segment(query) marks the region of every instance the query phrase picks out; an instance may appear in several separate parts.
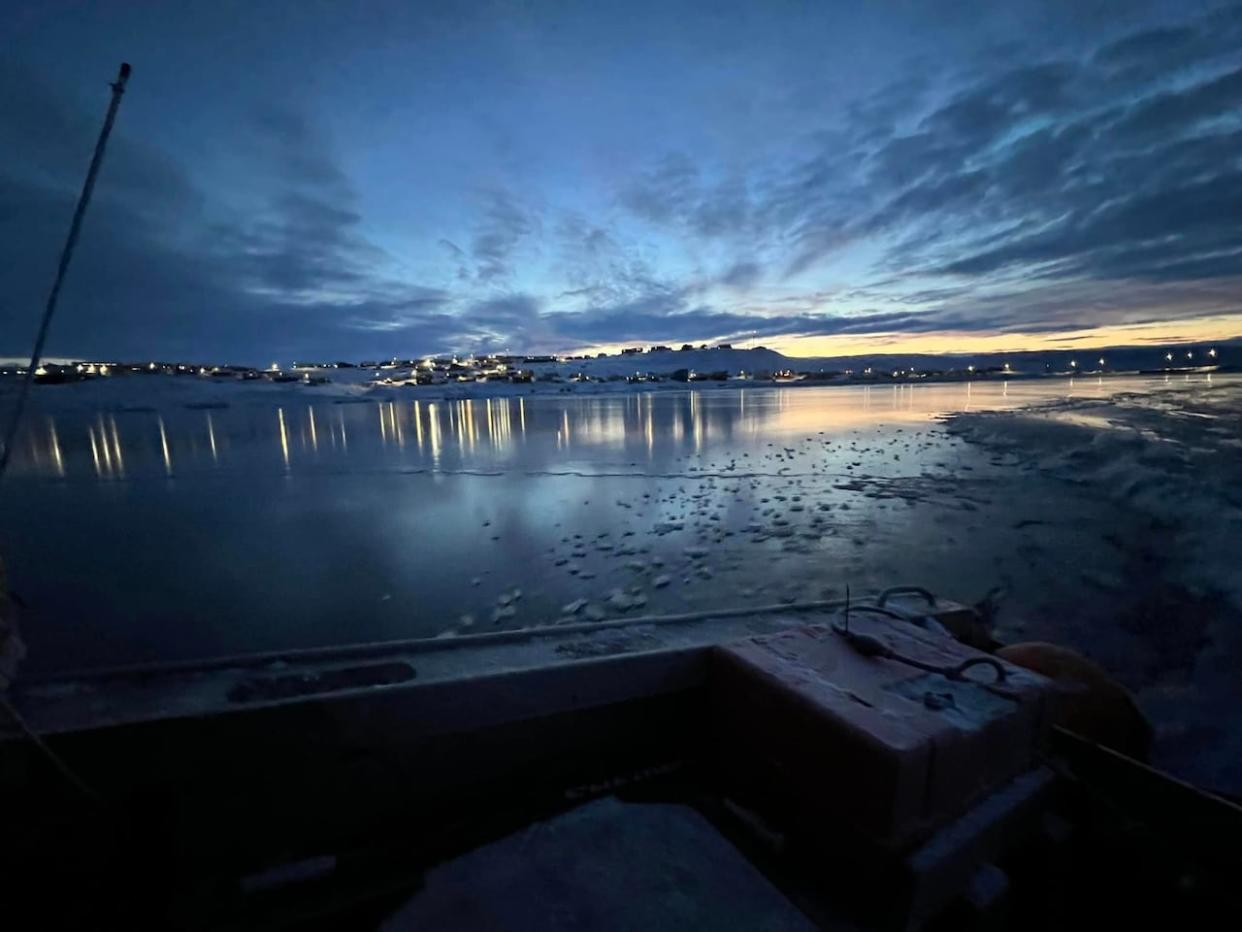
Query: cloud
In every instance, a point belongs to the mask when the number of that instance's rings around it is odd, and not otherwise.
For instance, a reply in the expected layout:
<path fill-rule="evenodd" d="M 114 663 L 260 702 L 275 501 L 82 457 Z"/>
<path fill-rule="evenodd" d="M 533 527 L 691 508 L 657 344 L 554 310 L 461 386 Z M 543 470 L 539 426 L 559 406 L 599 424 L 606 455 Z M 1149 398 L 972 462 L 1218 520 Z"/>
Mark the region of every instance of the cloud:
<path fill-rule="evenodd" d="M 684 153 L 674 153 L 664 156 L 659 163 L 630 180 L 621 191 L 620 200 L 633 213 L 652 222 L 661 223 L 681 220 L 691 211 L 698 196 L 699 171 L 692 159 Z"/>
<path fill-rule="evenodd" d="M 531 295 L 516 293 L 499 296 L 477 302 L 467 308 L 458 318 L 459 327 L 472 343 L 505 343 L 516 338 L 536 344 L 547 335 L 540 317 L 540 302 Z"/>
<path fill-rule="evenodd" d="M 0 110 L 0 146 L 12 156 L 3 159 L 3 175 L 39 187 L 72 187 L 75 194 L 98 134 L 98 121 L 84 118 L 82 101 L 70 101 L 56 94 L 29 69 L 17 63 L 0 59 L 0 91 L 6 103 Z M 203 200 L 177 165 L 159 151 L 135 142 L 122 132 L 116 132 L 109 144 L 107 171 L 100 176 L 95 195 L 99 201 L 124 201 L 130 209 L 148 215 L 157 213 L 165 217 L 199 212 Z M 101 82 L 90 104 L 101 108 L 107 98 L 107 87 Z"/>
<path fill-rule="evenodd" d="M 254 137 L 275 179 L 258 209 L 246 215 L 205 217 L 205 199 L 178 164 L 132 139 L 118 126 L 52 328 L 49 350 L 66 355 L 139 358 L 155 356 L 259 362 L 258 354 L 347 356 L 375 351 L 397 332 L 419 343 L 450 344 L 455 332 L 448 295 L 439 289 L 393 280 L 384 274 L 385 254 L 362 234 L 351 187 L 304 121 L 268 114 L 256 127 Z M 43 161 L 7 160 L 0 168 L 0 240 L 5 243 L 6 261 L 0 267 L 0 341 L 16 353 L 27 351 L 80 184 L 82 151 L 89 152 L 95 119 L 23 74 L 21 88 L 38 106 L 6 108 L 0 116 L 0 139 L 26 138 L 29 150 L 45 155 Z"/>
<path fill-rule="evenodd" d="M 1094 61 L 1103 65 L 1129 65 L 1145 62 L 1153 58 L 1166 58 L 1192 46 L 1200 34 L 1195 28 L 1183 26 L 1150 29 L 1137 32 L 1102 47 L 1093 56 Z"/>
<path fill-rule="evenodd" d="M 849 126 L 857 141 L 864 143 L 893 134 L 899 120 L 918 112 L 932 87 L 928 76 L 925 72 L 913 71 L 892 80 L 883 87 L 862 99 L 848 104 Z"/>
<path fill-rule="evenodd" d="M 1075 80 L 1078 76 L 1078 66 L 1069 62 L 1047 62 L 1037 65 L 1015 68 L 963 92 L 928 116 L 922 123 L 923 130 L 935 137 L 966 142 L 977 147 L 994 140 L 1020 122 L 1062 112 L 1075 102 Z"/>
<path fill-rule="evenodd" d="M 243 165 L 233 188 L 159 150 L 119 124 L 53 334 L 53 347 L 68 354 L 220 356 L 254 361 L 255 354 L 386 355 L 490 346 L 562 348 L 600 342 L 726 339 L 740 335 L 1069 331 L 1102 323 L 1236 313 L 1242 258 L 1242 7 L 1191 16 L 1133 14 L 1125 31 L 1095 16 L 1073 37 L 1033 34 L 987 49 L 982 29 L 971 51 L 908 57 L 855 99 L 804 74 L 754 145 L 741 145 L 740 130 L 713 124 L 706 133 L 654 135 L 649 162 L 593 161 L 589 121 L 584 122 L 580 172 L 553 178 L 545 166 L 473 161 L 450 228 L 394 228 L 388 204 L 375 211 L 376 189 L 359 191 L 323 122 L 281 106 L 241 104 L 226 146 Z M 0 341 L 21 353 L 30 338 L 97 128 L 102 87 L 86 102 L 67 99 L 20 67 L 0 64 L 0 146 L 16 155 L 0 164 Z M 504 132 L 522 142 L 517 119 Z"/>
<path fill-rule="evenodd" d="M 257 132 L 254 139 L 264 154 L 278 169 L 282 178 L 292 184 L 302 184 L 321 189 L 346 190 L 349 186 L 348 179 L 332 157 L 325 141 L 303 114 L 269 104 L 256 110 L 251 120 Z"/>
<path fill-rule="evenodd" d="M 532 233 L 537 227 L 537 222 L 530 212 L 517 202 L 513 195 L 503 190 L 492 190 L 485 193 L 485 206 L 472 238 L 471 253 L 477 264 L 475 275 L 479 281 L 487 282 L 506 277 L 510 274 L 509 259 L 523 239 Z"/>
<path fill-rule="evenodd" d="M 1242 179 L 1235 165 L 1242 129 L 1237 117 L 1242 99 L 1242 69 L 1200 72 L 1172 89 L 1149 90 L 1138 77 L 1126 92 L 1087 72 L 1075 78 L 1072 66 L 1043 69 L 1054 78 L 1034 96 L 1028 70 L 1016 81 L 1005 78 L 963 96 L 924 122 L 924 135 L 893 140 L 876 154 L 880 178 L 889 164 L 916 150 L 921 171 L 917 180 L 899 179 L 899 192 L 866 218 L 867 231 L 901 231 L 882 263 L 888 269 L 957 276 L 968 287 L 986 287 L 999 276 L 1022 275 L 1032 282 L 1105 282 L 1136 305 L 1148 301 L 1152 282 L 1186 282 L 1239 275 L 1242 234 L 1231 220 L 1242 205 Z M 1092 60 L 1115 65 L 1141 53 L 1182 48 L 1188 36 L 1181 30 L 1141 33 L 1101 49 Z M 1025 294 L 1020 311 L 1032 333 L 1040 326 L 1042 305 L 1035 294 Z M 965 152 L 954 148 L 963 137 L 972 140 Z"/>
<path fill-rule="evenodd" d="M 753 256 L 725 262 L 713 276 L 725 288 L 747 284 L 752 267 L 783 266 L 785 280 L 814 282 L 825 264 L 869 252 L 872 266 L 860 271 L 879 301 L 917 309 L 931 325 L 966 329 L 1068 327 L 1072 323 L 1029 288 L 1063 282 L 1081 294 L 1094 293 L 1094 282 L 1108 282 L 1122 305 L 1148 306 L 1160 283 L 1183 284 L 1192 292 L 1197 281 L 1238 276 L 1242 229 L 1228 219 L 1240 208 L 1237 154 L 1242 138 L 1242 28 L 1242 9 L 1234 6 L 1179 24 L 1140 28 L 1101 40 L 1084 55 L 1032 41 L 950 76 L 958 85 L 947 94 L 924 73 L 895 78 L 887 87 L 850 107 L 847 127 L 803 136 L 811 141 L 782 165 L 765 164 L 722 185 L 707 183 L 719 170 L 684 153 L 671 153 L 637 174 L 625 188 L 621 203 L 637 217 L 705 244 L 729 236 L 744 237 Z M 907 281 L 952 276 L 951 286 L 911 289 Z M 1006 290 L 1014 306 L 1000 309 L 988 296 Z M 893 318 L 894 329 L 918 327 L 917 320 Z M 1028 287 L 1004 287 L 1017 277 Z"/>
<path fill-rule="evenodd" d="M 1128 109 L 1122 118 L 1109 128 L 1109 132 L 1121 141 L 1143 140 L 1155 141 L 1195 130 L 1205 122 L 1236 118 L 1237 109 L 1242 102 L 1242 67 L 1181 91 L 1168 91 L 1155 94 Z"/>
<path fill-rule="evenodd" d="M 1242 247 L 1235 220 L 1242 205 L 1242 170 L 1225 170 L 1202 180 L 1119 196 L 1100 204 L 1095 196 L 1086 197 L 1037 233 L 1007 237 L 998 246 L 957 259 L 942 268 L 946 273 L 975 275 L 1017 264 L 1059 263 L 1054 274 L 1105 277 L 1168 278 L 1181 263 L 1221 256 L 1215 274 L 1237 274 L 1238 270 L 1229 257 Z"/>
<path fill-rule="evenodd" d="M 664 342 L 734 340 L 794 335 L 811 336 L 932 331 L 954 326 L 975 329 L 984 329 L 968 321 L 933 320 L 918 312 L 892 312 L 850 315 L 829 313 L 811 314 L 752 314 L 717 310 L 707 306 L 688 306 L 682 296 L 674 295 L 667 298 L 602 309 L 589 314 L 581 313 L 548 314 L 545 318 L 557 336 L 584 344 L 631 342 Z"/>
<path fill-rule="evenodd" d="M 442 247 L 447 250 L 452 258 L 459 261 L 467 258 L 465 252 L 453 242 L 445 238 L 440 238 L 437 242 Z"/>
<path fill-rule="evenodd" d="M 754 204 L 747 180 L 734 172 L 713 180 L 705 178 L 696 162 L 685 152 L 674 152 L 663 157 L 656 165 L 632 178 L 621 187 L 619 202 L 637 217 L 654 224 L 672 226 L 692 237 L 706 239 L 726 239 L 747 236 L 754 228 Z"/>
<path fill-rule="evenodd" d="M 1212 66 L 1219 59 L 1235 54 L 1242 37 L 1242 5 L 1226 5 L 1207 13 L 1196 20 L 1178 25 L 1139 29 L 1098 48 L 1092 58 L 1092 63 L 1100 69 L 1101 77 L 1119 86 L 1136 86 L 1175 79 L 1185 72 Z"/>
<path fill-rule="evenodd" d="M 758 263 L 751 261 L 738 261 L 726 270 L 720 278 L 721 283 L 737 289 L 748 289 L 754 286 L 762 276 L 762 268 Z"/>

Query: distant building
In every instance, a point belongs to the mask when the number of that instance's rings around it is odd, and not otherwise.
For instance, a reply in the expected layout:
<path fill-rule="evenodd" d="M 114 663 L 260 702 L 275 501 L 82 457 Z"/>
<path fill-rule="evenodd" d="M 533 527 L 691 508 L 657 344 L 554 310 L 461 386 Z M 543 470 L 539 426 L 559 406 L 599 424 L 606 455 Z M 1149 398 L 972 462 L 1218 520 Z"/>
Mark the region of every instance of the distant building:
<path fill-rule="evenodd" d="M 718 344 L 716 348 L 722 350 L 729 350 L 734 349 L 730 343 L 722 343 Z"/>
<path fill-rule="evenodd" d="M 671 352 L 671 347 L 664 345 L 657 345 L 649 347 L 648 351 L 649 353 L 664 352 Z"/>
<path fill-rule="evenodd" d="M 83 377 L 76 366 L 45 363 L 37 367 L 35 371 L 35 381 L 39 383 L 56 384 L 72 381 L 78 381 Z M 25 369 L 21 369 L 22 373 L 25 374 Z"/>
<path fill-rule="evenodd" d="M 689 351 L 693 351 L 694 346 L 688 343 L 681 346 L 679 351 L 684 352 Z"/>
<path fill-rule="evenodd" d="M 643 350 L 642 347 L 630 347 L 621 349 L 621 355 L 635 355 L 642 354 Z"/>

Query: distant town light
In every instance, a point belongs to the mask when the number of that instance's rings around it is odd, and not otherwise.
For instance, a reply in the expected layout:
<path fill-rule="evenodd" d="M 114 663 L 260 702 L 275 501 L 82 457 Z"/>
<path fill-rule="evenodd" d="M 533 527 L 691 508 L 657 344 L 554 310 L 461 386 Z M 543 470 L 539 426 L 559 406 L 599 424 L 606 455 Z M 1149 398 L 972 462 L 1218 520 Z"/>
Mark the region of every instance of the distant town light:
<path fill-rule="evenodd" d="M 1098 361 L 1099 364 L 1102 368 L 1106 363 L 1105 358 L 1101 357 Z"/>
<path fill-rule="evenodd" d="M 1193 352 L 1191 351 L 1187 351 L 1185 356 L 1189 359 L 1193 357 Z"/>
<path fill-rule="evenodd" d="M 1208 350 L 1208 356 L 1214 359 L 1217 355 L 1217 350 L 1214 348 Z"/>
<path fill-rule="evenodd" d="M 1077 364 L 1076 360 L 1071 360 L 1070 363 L 1071 368 L 1076 368 Z"/>
<path fill-rule="evenodd" d="M 1168 352 L 1167 354 L 1166 352 L 1166 360 L 1171 361 L 1173 360 L 1173 356 L 1172 352 Z"/>

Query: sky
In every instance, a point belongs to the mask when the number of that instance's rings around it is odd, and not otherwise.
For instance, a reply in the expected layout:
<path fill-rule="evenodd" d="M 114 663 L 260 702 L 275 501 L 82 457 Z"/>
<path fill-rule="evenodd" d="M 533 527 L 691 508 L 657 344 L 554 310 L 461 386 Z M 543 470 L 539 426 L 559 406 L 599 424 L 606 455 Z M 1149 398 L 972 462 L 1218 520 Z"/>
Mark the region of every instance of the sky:
<path fill-rule="evenodd" d="M 119 61 L 135 68 L 46 349 L 51 356 L 244 362 L 419 356 L 431 352 L 555 352 L 686 341 L 770 346 L 792 355 L 1005 350 L 1217 339 L 1242 334 L 1242 6 L 1177 2 L 675 2 L 334 3 L 300 0 L 171 4 L 7 0 L 0 12 L 0 356 L 28 353 Z"/>

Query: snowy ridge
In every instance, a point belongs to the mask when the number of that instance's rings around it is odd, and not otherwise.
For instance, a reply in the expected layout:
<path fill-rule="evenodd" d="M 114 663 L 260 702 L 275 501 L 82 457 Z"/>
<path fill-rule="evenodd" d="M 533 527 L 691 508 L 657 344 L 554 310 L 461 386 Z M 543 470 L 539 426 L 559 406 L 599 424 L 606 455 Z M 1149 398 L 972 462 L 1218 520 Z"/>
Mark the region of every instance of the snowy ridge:
<path fill-rule="evenodd" d="M 785 369 L 819 368 L 818 361 L 787 357 L 773 350 L 761 347 L 753 349 L 717 348 L 660 351 L 629 355 L 611 355 L 606 357 L 550 363 L 531 364 L 529 368 L 537 374 L 556 372 L 564 376 L 578 371 L 593 377 L 631 376 L 637 373 L 649 373 L 669 375 L 680 369 L 687 369 L 702 373 L 725 371 L 732 375 L 742 372 L 773 372 Z"/>

